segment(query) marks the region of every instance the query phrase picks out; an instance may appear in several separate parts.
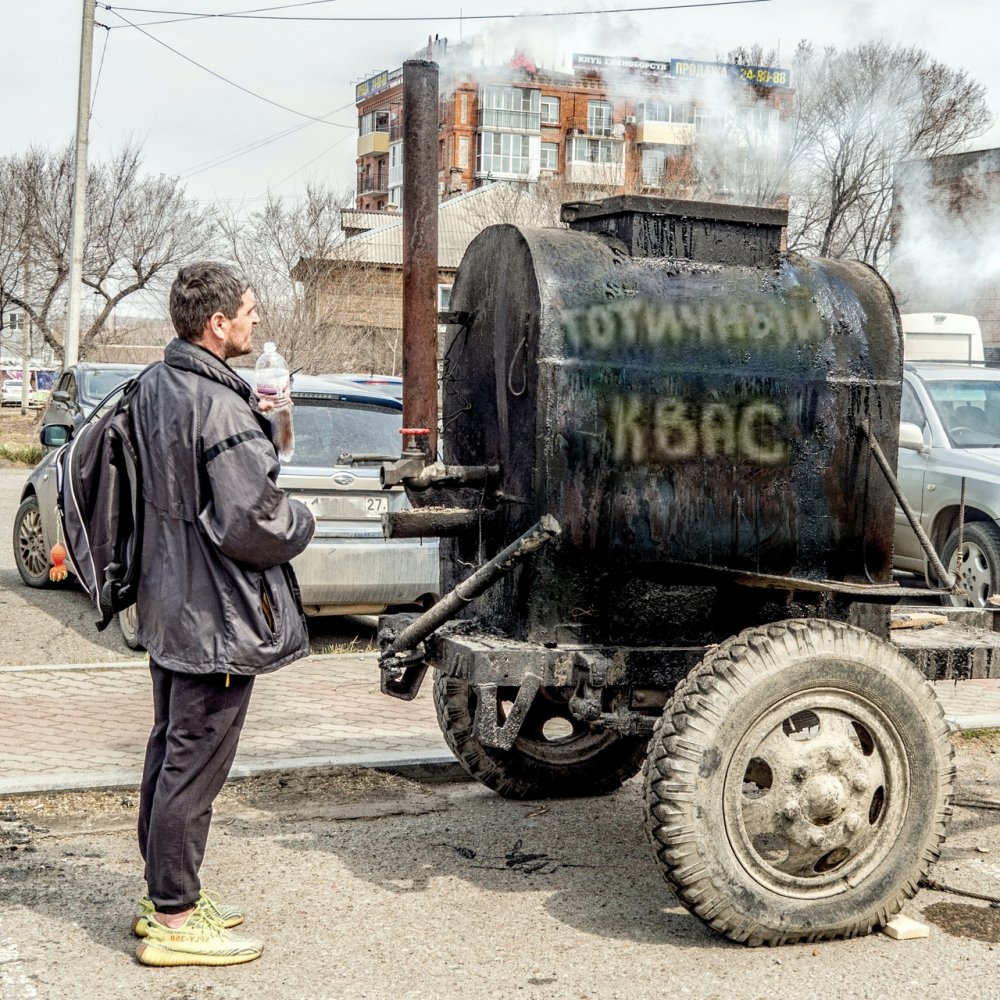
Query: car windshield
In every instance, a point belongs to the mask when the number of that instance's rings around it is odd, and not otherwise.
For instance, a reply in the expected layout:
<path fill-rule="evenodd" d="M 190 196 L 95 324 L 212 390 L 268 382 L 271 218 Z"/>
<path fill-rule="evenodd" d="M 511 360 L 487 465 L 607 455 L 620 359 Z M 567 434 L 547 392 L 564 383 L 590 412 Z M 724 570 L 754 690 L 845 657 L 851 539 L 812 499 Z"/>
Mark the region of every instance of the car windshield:
<path fill-rule="evenodd" d="M 330 467 L 338 463 L 338 458 L 345 454 L 398 457 L 401 446 L 400 429 L 402 421 L 402 411 L 381 406 L 325 398 L 296 395 L 293 422 L 295 437 L 295 450 L 291 465 Z"/>
<path fill-rule="evenodd" d="M 1000 447 L 1000 381 L 968 380 L 932 380 L 925 384 L 953 446 L 964 448 Z"/>
<path fill-rule="evenodd" d="M 102 369 L 82 372 L 80 382 L 80 395 L 89 401 L 96 402 L 102 399 L 115 388 L 136 373 L 133 369 L 103 368 Z"/>

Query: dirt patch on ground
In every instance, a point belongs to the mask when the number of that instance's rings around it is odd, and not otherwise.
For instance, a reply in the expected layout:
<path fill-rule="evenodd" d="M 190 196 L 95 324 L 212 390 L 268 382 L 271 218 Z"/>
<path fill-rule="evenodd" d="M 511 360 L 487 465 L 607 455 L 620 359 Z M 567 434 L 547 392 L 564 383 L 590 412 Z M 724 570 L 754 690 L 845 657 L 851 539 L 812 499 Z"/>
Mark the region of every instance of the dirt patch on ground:
<path fill-rule="evenodd" d="M 295 821 L 314 819 L 369 819 L 387 815 L 416 814 L 446 808 L 446 799 L 431 783 L 372 768 L 310 768 L 272 773 L 228 781 L 215 803 L 217 820 L 256 819 Z M 0 797 L 0 852 L 27 848 L 41 836 L 61 836 L 92 832 L 108 832 L 135 827 L 139 799 L 136 791 L 105 790 Z"/>

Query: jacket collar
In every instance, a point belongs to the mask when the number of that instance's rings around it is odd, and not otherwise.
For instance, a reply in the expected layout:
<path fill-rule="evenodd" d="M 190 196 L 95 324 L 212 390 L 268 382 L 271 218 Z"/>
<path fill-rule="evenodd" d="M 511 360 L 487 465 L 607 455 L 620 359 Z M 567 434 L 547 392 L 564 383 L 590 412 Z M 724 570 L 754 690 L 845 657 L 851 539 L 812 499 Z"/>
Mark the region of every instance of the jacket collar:
<path fill-rule="evenodd" d="M 232 367 L 206 349 L 189 341 L 178 337 L 169 342 L 164 351 L 164 360 L 167 365 L 176 369 L 189 371 L 225 385 L 236 392 L 256 410 L 256 396 L 252 391 L 248 383 L 236 373 Z"/>

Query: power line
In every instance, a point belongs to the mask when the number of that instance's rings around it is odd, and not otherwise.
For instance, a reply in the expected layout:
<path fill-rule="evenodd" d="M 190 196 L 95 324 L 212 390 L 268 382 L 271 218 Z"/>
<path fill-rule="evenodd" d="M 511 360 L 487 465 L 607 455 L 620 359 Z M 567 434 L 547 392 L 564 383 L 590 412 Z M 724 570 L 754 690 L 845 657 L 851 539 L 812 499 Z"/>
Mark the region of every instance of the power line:
<path fill-rule="evenodd" d="M 208 18 L 316 22 L 416 22 L 518 20 L 569 17 L 602 14 L 640 13 L 765 3 L 772 0 L 706 0 L 702 2 L 651 6 L 530 13 L 503 13 L 485 14 L 374 16 L 290 16 L 254 13 L 214 13 L 126 7 L 103 6 L 121 18 L 120 10 L 136 13 L 173 16 L 179 19 L 201 19 Z M 301 6 L 294 3 L 288 7 Z"/>
<path fill-rule="evenodd" d="M 106 32 L 103 45 L 96 79 L 92 93 L 89 114 L 92 117 L 99 87 L 110 34 L 110 28 L 106 25 L 100 24 L 95 21 L 95 26 L 105 28 Z"/>
<path fill-rule="evenodd" d="M 185 180 L 231 161 L 311 126 L 316 122 L 308 121 L 296 125 L 255 141 L 237 149 L 217 156 L 187 168 L 180 173 L 180 179 Z M 354 107 L 352 103 L 330 111 L 327 115 L 335 114 L 349 107 Z M 338 143 L 349 137 L 351 133 L 346 133 Z"/>
<path fill-rule="evenodd" d="M 107 9 L 127 24 L 148 38 L 167 49 L 176 55 L 207 73 L 245 93 L 280 109 L 313 121 L 348 129 L 352 131 L 356 128 L 356 124 L 346 125 L 304 113 L 281 104 L 250 90 L 210 69 L 159 39 L 139 26 L 131 22 L 117 11 L 107 6 Z"/>
<path fill-rule="evenodd" d="M 222 16 L 232 16 L 236 14 L 243 14 L 247 15 L 267 12 L 276 10 L 280 10 L 338 2 L 340 0 L 303 0 L 303 2 L 292 3 L 269 7 L 251 9 L 244 11 L 232 12 L 228 15 Z M 190 16 L 186 15 L 163 20 L 143 22 L 143 26 L 151 26 L 217 17 L 221 15 L 213 13 L 207 13 Z M 96 4 L 96 6 L 112 11 L 111 6 L 104 4 Z M 119 25 L 114 27 L 121 28 L 127 25 Z"/>
<path fill-rule="evenodd" d="M 309 160 L 304 165 L 297 169 L 277 183 L 269 186 L 269 190 L 277 188 L 299 174 L 312 164 L 328 153 L 345 140 L 349 136 L 344 136 L 338 140 L 329 147 Z"/>

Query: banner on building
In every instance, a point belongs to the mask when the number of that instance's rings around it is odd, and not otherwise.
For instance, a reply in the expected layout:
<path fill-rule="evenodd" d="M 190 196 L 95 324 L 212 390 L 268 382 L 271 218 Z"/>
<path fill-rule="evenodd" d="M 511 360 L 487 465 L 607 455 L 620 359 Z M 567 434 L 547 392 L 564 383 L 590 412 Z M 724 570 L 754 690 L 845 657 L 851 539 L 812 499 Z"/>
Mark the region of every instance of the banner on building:
<path fill-rule="evenodd" d="M 721 79 L 763 86 L 789 86 L 790 74 L 787 70 L 776 67 L 767 67 L 699 61 L 672 59 L 670 63 L 670 75 L 675 78 L 704 79 Z"/>
<path fill-rule="evenodd" d="M 670 63 L 666 61 L 645 60 L 633 57 L 609 56 L 590 54 L 579 54 L 573 53 L 573 65 L 574 71 L 580 71 L 612 69 L 621 69 L 646 73 L 665 74 L 669 72 Z"/>

